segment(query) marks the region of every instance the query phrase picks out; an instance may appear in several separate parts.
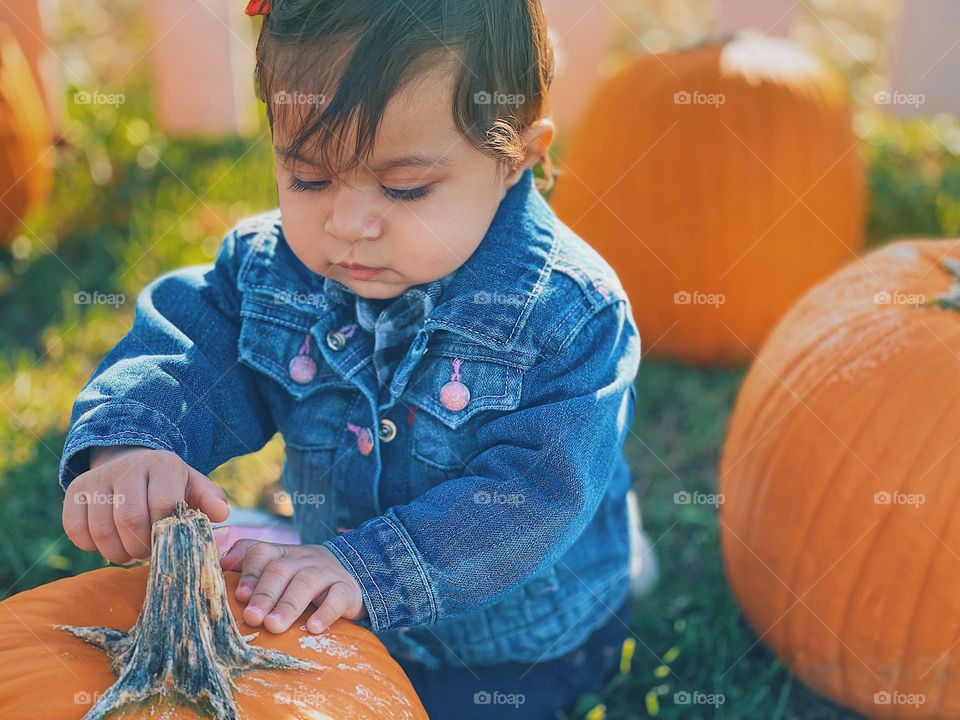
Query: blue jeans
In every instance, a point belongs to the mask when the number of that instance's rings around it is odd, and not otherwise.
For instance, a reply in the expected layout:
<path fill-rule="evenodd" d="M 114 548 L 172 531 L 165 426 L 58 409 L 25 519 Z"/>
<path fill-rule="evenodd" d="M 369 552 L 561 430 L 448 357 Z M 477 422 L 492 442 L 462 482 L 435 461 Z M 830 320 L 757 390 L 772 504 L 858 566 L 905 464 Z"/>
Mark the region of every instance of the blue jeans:
<path fill-rule="evenodd" d="M 633 602 L 629 597 L 603 626 L 599 628 L 578 648 L 563 656 L 535 664 L 513 662 L 468 668 L 462 667 L 446 667 L 433 671 L 413 660 L 396 658 L 416 690 L 431 720 L 469 720 L 489 718 L 527 720 L 554 720 L 558 712 L 570 713 L 576 701 L 582 694 L 599 691 L 618 671 L 623 640 L 632 634 L 628 627 L 632 617 Z"/>

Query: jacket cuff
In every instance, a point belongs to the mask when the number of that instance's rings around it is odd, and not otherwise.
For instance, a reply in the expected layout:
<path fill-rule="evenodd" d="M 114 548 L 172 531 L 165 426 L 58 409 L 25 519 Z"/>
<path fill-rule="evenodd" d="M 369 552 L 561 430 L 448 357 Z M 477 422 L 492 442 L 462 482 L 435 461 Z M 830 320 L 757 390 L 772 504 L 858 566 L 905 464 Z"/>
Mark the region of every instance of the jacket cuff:
<path fill-rule="evenodd" d="M 388 510 L 384 515 L 371 519 L 354 529 L 324 542 L 323 545 L 332 551 L 360 586 L 370 620 L 357 623 L 375 632 L 395 628 L 436 623 L 438 618 L 436 598 L 430 585 L 424 563 L 409 536 L 392 511 Z"/>
<path fill-rule="evenodd" d="M 140 403 L 129 400 L 113 400 L 95 406 L 83 414 L 74 422 L 66 440 L 59 468 L 59 481 L 64 492 L 72 480 L 90 468 L 89 448 L 122 445 L 141 446 L 152 449 L 171 451 L 185 458 L 186 445 L 179 429 L 160 413 Z"/>

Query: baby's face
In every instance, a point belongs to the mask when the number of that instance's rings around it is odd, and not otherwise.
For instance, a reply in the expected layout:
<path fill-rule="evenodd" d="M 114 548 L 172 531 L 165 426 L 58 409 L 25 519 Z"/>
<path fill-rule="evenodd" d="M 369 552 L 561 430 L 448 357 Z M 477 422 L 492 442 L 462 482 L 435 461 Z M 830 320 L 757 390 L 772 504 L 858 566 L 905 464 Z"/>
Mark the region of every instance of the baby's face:
<path fill-rule="evenodd" d="M 525 167 L 509 170 L 474 148 L 457 130 L 451 115 L 454 71 L 437 69 L 412 82 L 388 102 L 370 160 L 343 176 L 342 184 L 325 178 L 321 170 L 311 164 L 275 153 L 280 206 L 285 237 L 298 258 L 317 274 L 334 278 L 365 298 L 394 298 L 411 286 L 439 279 L 462 265 L 479 245 L 507 189 L 517 181 Z M 286 139 L 276 127 L 275 147 L 283 147 Z M 343 141 L 354 148 L 352 135 Z"/>

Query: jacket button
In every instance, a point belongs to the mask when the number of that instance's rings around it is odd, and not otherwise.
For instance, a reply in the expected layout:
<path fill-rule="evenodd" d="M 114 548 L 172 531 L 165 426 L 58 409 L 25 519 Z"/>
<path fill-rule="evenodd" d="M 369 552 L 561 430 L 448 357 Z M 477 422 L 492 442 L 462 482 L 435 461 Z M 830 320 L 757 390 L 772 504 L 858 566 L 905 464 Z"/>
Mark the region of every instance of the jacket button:
<path fill-rule="evenodd" d="M 340 351 L 346 346 L 346 337 L 339 331 L 333 330 L 327 332 L 325 339 L 329 348 L 335 351 Z"/>
<path fill-rule="evenodd" d="M 379 433 L 379 438 L 384 442 L 391 442 L 396 436 L 397 428 L 394 422 L 386 418 L 380 420 L 378 429 Z"/>

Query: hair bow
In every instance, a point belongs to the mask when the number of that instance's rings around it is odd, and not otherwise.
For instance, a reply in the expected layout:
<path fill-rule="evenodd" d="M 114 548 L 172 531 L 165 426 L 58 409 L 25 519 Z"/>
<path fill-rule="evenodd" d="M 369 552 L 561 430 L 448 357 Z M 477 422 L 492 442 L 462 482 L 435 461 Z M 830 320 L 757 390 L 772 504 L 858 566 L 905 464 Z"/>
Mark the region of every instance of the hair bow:
<path fill-rule="evenodd" d="M 267 15 L 270 9 L 270 0 L 249 0 L 245 10 L 245 14 L 250 16 Z"/>

